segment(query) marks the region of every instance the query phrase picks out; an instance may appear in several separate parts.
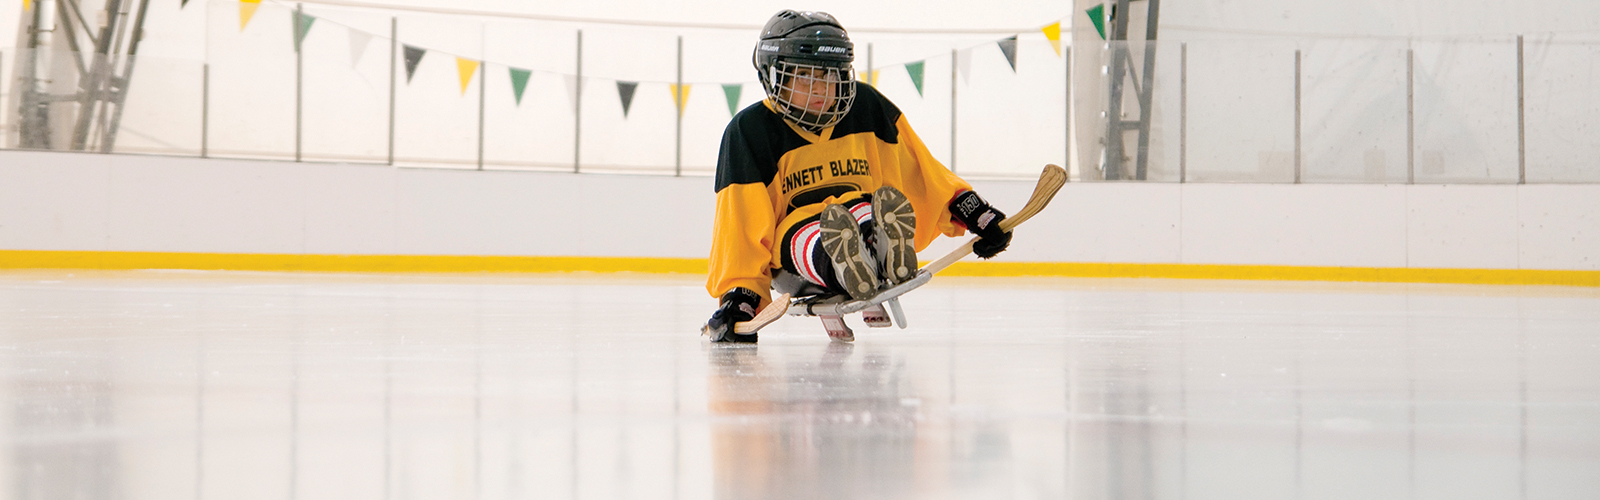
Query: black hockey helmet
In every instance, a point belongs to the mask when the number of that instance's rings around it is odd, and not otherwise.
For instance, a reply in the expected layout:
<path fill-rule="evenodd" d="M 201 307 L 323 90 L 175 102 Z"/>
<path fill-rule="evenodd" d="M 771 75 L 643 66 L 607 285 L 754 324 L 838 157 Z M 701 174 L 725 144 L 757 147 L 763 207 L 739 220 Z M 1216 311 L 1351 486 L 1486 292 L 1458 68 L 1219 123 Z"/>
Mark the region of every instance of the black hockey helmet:
<path fill-rule="evenodd" d="M 834 17 L 826 13 L 785 10 L 774 15 L 766 24 L 753 55 L 753 62 L 765 91 L 786 118 L 809 130 L 816 131 L 833 126 L 851 109 L 855 95 L 853 63 L 853 45 L 846 31 Z M 821 108 L 817 108 L 811 100 L 820 100 Z"/>

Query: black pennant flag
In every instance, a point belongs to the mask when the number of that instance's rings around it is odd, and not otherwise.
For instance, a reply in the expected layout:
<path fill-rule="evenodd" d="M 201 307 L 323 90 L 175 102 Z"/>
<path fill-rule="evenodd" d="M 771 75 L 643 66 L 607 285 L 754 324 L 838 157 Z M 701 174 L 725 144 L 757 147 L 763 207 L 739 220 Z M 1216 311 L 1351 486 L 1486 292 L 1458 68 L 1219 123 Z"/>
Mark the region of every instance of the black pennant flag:
<path fill-rule="evenodd" d="M 617 81 L 617 86 L 625 117 L 628 115 L 635 92 L 639 82 L 633 82 Z"/>
<path fill-rule="evenodd" d="M 1016 58 L 1017 36 L 1012 36 L 997 42 L 1007 61 L 1013 71 L 1016 72 Z"/>
<path fill-rule="evenodd" d="M 409 84 L 416 69 L 426 52 L 426 49 L 415 47 L 408 45 L 404 45 L 404 55 L 406 70 L 407 83 Z"/>

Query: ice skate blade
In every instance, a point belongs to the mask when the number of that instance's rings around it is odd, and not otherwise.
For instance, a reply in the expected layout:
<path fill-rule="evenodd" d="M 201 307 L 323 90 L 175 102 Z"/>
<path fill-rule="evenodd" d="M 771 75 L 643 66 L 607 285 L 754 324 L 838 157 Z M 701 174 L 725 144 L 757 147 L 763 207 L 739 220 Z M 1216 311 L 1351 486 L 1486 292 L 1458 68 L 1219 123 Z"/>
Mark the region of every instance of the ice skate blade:
<path fill-rule="evenodd" d="M 793 316 L 811 316 L 834 315 L 841 316 L 858 312 L 872 305 L 882 303 L 898 297 L 928 282 L 934 275 L 924 270 L 919 270 L 915 277 L 903 283 L 883 290 L 868 299 L 858 300 L 849 300 L 843 296 L 822 297 L 815 300 L 805 300 L 795 302 L 788 307 L 787 314 Z"/>

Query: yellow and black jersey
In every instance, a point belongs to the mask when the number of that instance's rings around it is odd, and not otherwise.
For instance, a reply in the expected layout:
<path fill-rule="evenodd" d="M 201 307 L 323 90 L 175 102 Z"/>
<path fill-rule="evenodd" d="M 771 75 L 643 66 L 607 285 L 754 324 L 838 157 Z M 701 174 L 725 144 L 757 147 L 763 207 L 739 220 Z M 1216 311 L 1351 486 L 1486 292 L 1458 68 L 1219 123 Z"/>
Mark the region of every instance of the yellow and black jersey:
<path fill-rule="evenodd" d="M 737 113 L 724 132 L 715 184 L 717 198 L 707 289 L 714 298 L 735 287 L 745 287 L 762 295 L 762 306 L 769 302 L 772 270 L 780 267 L 779 239 L 793 222 L 818 214 L 826 204 L 870 193 L 882 185 L 894 186 L 909 198 L 918 220 L 914 246 L 921 252 L 940 234 L 959 236 L 965 232 L 948 211 L 948 202 L 971 186 L 934 159 L 908 124 L 900 110 L 869 85 L 857 82 L 857 95 L 851 110 L 835 126 L 813 134 L 785 120 L 764 100 Z"/>

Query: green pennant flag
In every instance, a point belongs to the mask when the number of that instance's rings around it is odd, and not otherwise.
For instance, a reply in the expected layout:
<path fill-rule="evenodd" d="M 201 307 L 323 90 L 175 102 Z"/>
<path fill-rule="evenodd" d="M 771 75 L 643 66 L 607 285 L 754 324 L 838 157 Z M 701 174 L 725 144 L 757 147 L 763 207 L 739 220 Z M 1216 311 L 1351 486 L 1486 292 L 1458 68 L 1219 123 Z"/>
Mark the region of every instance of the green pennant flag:
<path fill-rule="evenodd" d="M 1086 10 L 1087 14 L 1102 39 L 1106 39 L 1104 23 L 1104 4 L 1101 4 Z"/>
<path fill-rule="evenodd" d="M 617 81 L 617 86 L 625 117 L 628 115 L 634 95 L 639 82 L 633 82 Z"/>
<path fill-rule="evenodd" d="M 921 97 L 923 94 L 923 85 L 925 61 L 919 61 L 911 63 L 907 63 L 905 67 L 917 90 Z"/>
<path fill-rule="evenodd" d="M 997 42 L 1007 61 L 1013 71 L 1016 72 L 1016 62 L 1017 36 L 1012 36 Z"/>
<path fill-rule="evenodd" d="M 426 52 L 426 49 L 415 47 L 408 45 L 404 45 L 404 57 L 406 69 L 406 74 L 407 84 L 411 81 L 415 71 Z"/>
<path fill-rule="evenodd" d="M 520 106 L 520 100 L 523 95 L 525 88 L 532 71 L 513 67 L 509 69 L 515 96 L 516 103 Z"/>
<path fill-rule="evenodd" d="M 738 103 L 742 90 L 743 84 L 724 84 L 722 85 L 727 101 L 729 110 L 731 115 L 736 115 Z"/>
<path fill-rule="evenodd" d="M 308 14 L 304 14 L 297 11 L 295 15 L 297 22 L 295 22 L 295 50 L 299 51 L 304 39 L 311 28 L 316 18 Z"/>

